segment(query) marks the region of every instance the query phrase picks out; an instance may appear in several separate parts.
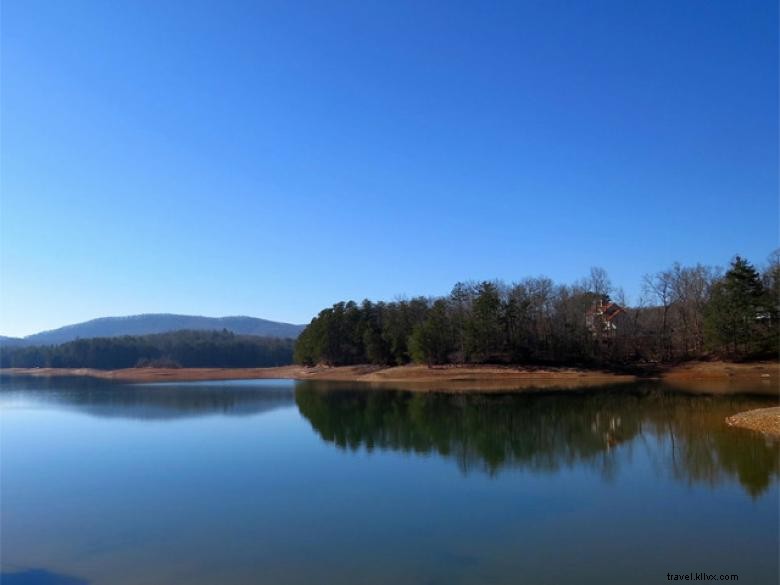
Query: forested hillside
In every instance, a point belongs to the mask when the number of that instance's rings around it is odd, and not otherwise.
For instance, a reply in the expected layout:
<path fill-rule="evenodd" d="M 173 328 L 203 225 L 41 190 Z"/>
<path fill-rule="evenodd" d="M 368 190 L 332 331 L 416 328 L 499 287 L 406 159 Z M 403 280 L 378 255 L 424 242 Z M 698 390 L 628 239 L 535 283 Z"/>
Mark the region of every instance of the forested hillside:
<path fill-rule="evenodd" d="M 340 365 L 364 363 L 383 364 L 404 364 L 412 361 L 430 364 L 461 363 L 540 363 L 570 365 L 630 364 L 644 362 L 666 362 L 712 355 L 734 359 L 777 356 L 780 265 L 776 251 L 761 272 L 744 259 L 736 256 L 726 272 L 704 265 L 686 266 L 678 265 L 644 278 L 642 302 L 628 307 L 603 270 L 592 268 L 590 277 L 571 285 L 559 285 L 544 277 L 528 278 L 510 285 L 501 282 L 457 283 L 448 296 L 441 298 L 417 298 L 393 302 L 342 302 L 320 312 L 299 337 L 294 350 L 297 363 Z"/>
<path fill-rule="evenodd" d="M 293 352 L 293 340 L 276 338 L 239 335 L 226 331 L 179 331 L 153 335 L 82 339 L 58 345 L 44 346 L 0 347 L 0 367 L 42 367 L 115 369 L 142 366 L 181 367 L 267 367 L 291 364 Z"/>
<path fill-rule="evenodd" d="M 36 333 L 23 338 L 4 338 L 3 345 L 46 345 L 59 344 L 80 339 L 127 336 L 140 336 L 186 330 L 193 331 L 221 331 L 226 330 L 241 335 L 288 338 L 296 338 L 304 326 L 245 316 L 209 317 L 193 315 L 163 314 L 141 314 L 118 317 L 104 317 L 70 325 L 47 331 Z"/>

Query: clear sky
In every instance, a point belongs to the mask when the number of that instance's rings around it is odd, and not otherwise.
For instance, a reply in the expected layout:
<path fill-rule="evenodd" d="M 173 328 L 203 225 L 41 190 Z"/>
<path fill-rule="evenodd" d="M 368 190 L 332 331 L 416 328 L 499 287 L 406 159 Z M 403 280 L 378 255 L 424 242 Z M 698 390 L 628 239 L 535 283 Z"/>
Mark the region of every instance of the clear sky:
<path fill-rule="evenodd" d="M 680 262 L 724 265 L 737 252 L 760 264 L 778 243 L 778 9 L 775 0 L 606 2 L 194 1 L 2 1 L 2 197 L 0 209 L 0 334 L 21 335 L 99 316 L 157 312 L 221 315 L 243 314 L 306 323 L 318 310 L 339 300 L 445 294 L 457 280 L 502 278 L 508 281 L 543 274 L 561 282 L 575 281 L 599 264 L 636 299 L 642 275 Z"/>

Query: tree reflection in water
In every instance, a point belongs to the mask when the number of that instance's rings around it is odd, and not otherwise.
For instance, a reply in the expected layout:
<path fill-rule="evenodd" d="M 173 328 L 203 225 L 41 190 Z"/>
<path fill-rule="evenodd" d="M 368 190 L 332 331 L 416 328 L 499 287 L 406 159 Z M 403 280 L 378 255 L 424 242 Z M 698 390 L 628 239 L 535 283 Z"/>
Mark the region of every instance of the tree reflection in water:
<path fill-rule="evenodd" d="M 205 382 L 178 382 L 151 384 L 126 384 L 86 377 L 0 377 L 0 406 L 18 401 L 52 404 L 102 418 L 149 419 L 167 420 L 217 415 L 238 416 L 249 416 L 293 406 L 293 383 L 288 380 L 240 380 Z"/>
<path fill-rule="evenodd" d="M 385 449 L 425 454 L 432 453 L 454 459 L 465 474 L 477 470 L 493 475 L 511 467 L 543 472 L 584 465 L 596 469 L 607 479 L 614 477 L 625 457 L 631 456 L 634 449 L 646 448 L 657 471 L 680 481 L 715 485 L 734 477 L 753 497 L 763 493 L 780 472 L 780 445 L 750 432 L 726 427 L 724 418 L 742 410 L 774 405 L 771 401 L 760 397 L 691 395 L 672 391 L 656 383 L 642 383 L 574 393 L 541 392 L 506 394 L 457 394 L 355 389 L 347 385 L 301 382 L 296 386 L 295 399 L 301 413 L 324 440 L 345 449 Z"/>

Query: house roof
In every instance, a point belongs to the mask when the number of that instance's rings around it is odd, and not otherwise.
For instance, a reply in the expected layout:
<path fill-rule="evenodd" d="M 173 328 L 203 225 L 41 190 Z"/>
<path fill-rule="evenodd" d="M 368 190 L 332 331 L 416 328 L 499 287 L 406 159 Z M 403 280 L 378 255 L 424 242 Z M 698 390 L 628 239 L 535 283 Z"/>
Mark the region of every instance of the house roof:
<path fill-rule="evenodd" d="M 609 322 L 620 314 L 625 313 L 625 309 L 613 302 L 609 301 L 606 302 L 602 300 L 594 303 L 593 306 L 588 309 L 588 314 L 593 315 L 601 315 L 603 319 Z"/>

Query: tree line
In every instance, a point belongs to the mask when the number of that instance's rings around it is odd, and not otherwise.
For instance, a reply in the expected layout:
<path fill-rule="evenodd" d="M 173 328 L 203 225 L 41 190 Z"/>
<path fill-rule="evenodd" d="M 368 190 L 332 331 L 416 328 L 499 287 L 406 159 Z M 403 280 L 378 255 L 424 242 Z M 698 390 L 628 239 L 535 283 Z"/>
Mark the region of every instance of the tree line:
<path fill-rule="evenodd" d="M 644 278 L 641 300 L 629 307 L 621 290 L 614 287 L 604 269 L 592 268 L 589 276 L 571 285 L 557 284 L 547 277 L 527 278 L 512 284 L 495 281 L 457 283 L 449 295 L 439 298 L 420 297 L 390 302 L 339 302 L 317 314 L 296 341 L 294 357 L 297 363 L 336 365 L 362 364 L 399 365 L 415 362 L 427 364 L 498 363 L 528 363 L 570 365 L 610 365 L 667 362 L 713 356 L 740 359 L 776 356 L 780 347 L 778 330 L 780 310 L 780 253 L 775 251 L 761 272 L 741 256 L 735 257 L 726 271 L 705 265 L 685 266 L 678 264 Z"/>
<path fill-rule="evenodd" d="M 185 330 L 159 334 L 81 339 L 57 345 L 43 346 L 0 347 L 0 367 L 37 367 L 115 369 L 134 367 L 267 367 L 291 364 L 293 354 L 293 339 L 239 335 L 226 331 L 189 331 Z"/>

